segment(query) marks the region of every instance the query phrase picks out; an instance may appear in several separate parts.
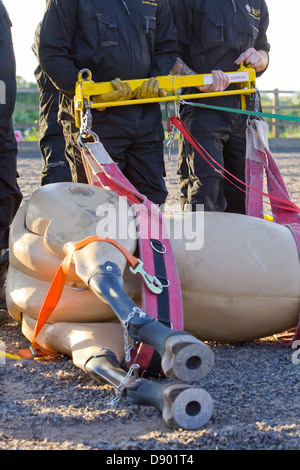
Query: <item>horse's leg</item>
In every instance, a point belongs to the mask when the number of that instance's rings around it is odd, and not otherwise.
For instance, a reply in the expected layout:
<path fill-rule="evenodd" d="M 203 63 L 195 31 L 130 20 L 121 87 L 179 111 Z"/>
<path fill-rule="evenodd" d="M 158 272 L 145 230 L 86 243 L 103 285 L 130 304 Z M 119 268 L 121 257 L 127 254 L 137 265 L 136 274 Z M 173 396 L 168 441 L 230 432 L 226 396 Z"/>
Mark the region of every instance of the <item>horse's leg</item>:
<path fill-rule="evenodd" d="M 161 365 L 166 376 L 172 379 L 187 382 L 191 382 L 200 379 L 209 373 L 213 367 L 214 363 L 214 356 L 212 350 L 204 343 L 186 332 L 169 329 L 136 306 L 132 299 L 127 295 L 123 288 L 123 281 L 120 275 L 120 271 L 117 265 L 108 262 L 102 267 L 98 265 L 98 271 L 89 280 L 89 287 L 99 297 L 106 300 L 115 312 L 121 323 L 127 330 L 132 339 L 146 344 L 154 348 L 161 356 Z"/>
<path fill-rule="evenodd" d="M 85 324 L 57 323 L 48 327 L 45 333 L 45 343 L 49 347 L 72 356 L 73 363 L 98 382 L 105 382 L 114 386 L 117 392 L 131 403 L 155 407 L 161 413 L 166 424 L 171 427 L 181 427 L 187 429 L 196 429 L 201 427 L 210 419 L 213 409 L 213 402 L 210 395 L 203 389 L 182 384 L 155 382 L 150 380 L 138 378 L 128 374 L 120 365 L 123 355 L 122 351 L 123 345 L 123 334 L 121 324 Z"/>

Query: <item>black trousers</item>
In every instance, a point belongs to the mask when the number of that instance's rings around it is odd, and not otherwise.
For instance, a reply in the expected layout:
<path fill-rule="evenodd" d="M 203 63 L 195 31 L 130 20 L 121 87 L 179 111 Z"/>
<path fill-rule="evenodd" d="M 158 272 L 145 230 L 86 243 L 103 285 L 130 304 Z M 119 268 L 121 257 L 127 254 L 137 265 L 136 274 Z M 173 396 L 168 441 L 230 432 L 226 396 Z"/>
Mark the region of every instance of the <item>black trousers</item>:
<path fill-rule="evenodd" d="M 1 102 L 0 107 L 0 249 L 8 248 L 9 234 L 9 228 L 15 214 L 22 200 L 22 195 L 17 182 L 17 144 L 14 133 L 12 118 L 15 103 L 16 91 L 16 84 L 14 78 L 1 78 L 1 84 L 5 83 L 5 103 Z"/>
<path fill-rule="evenodd" d="M 178 164 L 179 184 L 182 208 L 185 202 L 190 205 L 191 210 L 196 210 L 198 205 L 204 205 L 204 211 L 224 211 L 245 214 L 245 198 L 244 187 L 226 174 L 226 177 L 233 181 L 234 185 L 229 182 L 220 174 L 215 171 L 192 146 L 189 142 L 180 135 L 179 158 Z M 245 181 L 246 126 L 247 116 L 228 112 L 222 112 L 205 108 L 186 106 L 181 112 L 181 118 L 193 136 L 216 161 L 241 181 Z M 218 101 L 218 105 L 236 108 L 240 107 L 239 98 L 234 97 L 228 97 L 222 102 Z"/>
<path fill-rule="evenodd" d="M 111 158 L 116 162 L 123 173 L 136 189 L 156 204 L 160 205 L 164 204 L 167 196 L 167 191 L 164 179 L 165 175 L 164 156 L 164 132 L 159 104 L 151 105 L 133 105 L 108 108 L 103 111 L 93 111 L 93 124 L 92 129 L 98 136 Z M 63 125 L 66 144 L 66 155 L 69 160 L 73 181 L 87 182 L 80 153 L 77 142 L 79 131 L 75 126 L 74 119 L 69 119 L 73 112 L 70 108 L 70 100 L 64 98 L 62 102 L 60 119 Z"/>
<path fill-rule="evenodd" d="M 42 172 L 41 183 L 42 186 L 47 184 L 68 181 L 72 181 L 71 173 L 68 162 L 65 155 L 65 142 L 62 125 L 58 121 L 59 97 L 59 92 L 54 86 L 51 81 L 39 65 L 35 71 L 35 76 L 40 90 L 39 105 L 39 145 L 44 164 Z"/>

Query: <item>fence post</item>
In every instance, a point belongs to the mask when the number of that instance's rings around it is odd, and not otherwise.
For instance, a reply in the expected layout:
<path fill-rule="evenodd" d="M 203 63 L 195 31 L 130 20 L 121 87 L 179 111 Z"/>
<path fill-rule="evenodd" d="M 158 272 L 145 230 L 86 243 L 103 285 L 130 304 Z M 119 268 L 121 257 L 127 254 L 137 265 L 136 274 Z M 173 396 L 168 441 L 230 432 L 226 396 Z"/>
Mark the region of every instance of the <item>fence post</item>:
<path fill-rule="evenodd" d="M 273 94 L 273 100 L 272 104 L 273 110 L 272 108 L 272 113 L 275 114 L 279 112 L 279 91 L 278 89 L 274 89 Z M 273 138 L 279 138 L 279 128 L 276 122 L 276 119 L 272 119 L 272 134 Z"/>

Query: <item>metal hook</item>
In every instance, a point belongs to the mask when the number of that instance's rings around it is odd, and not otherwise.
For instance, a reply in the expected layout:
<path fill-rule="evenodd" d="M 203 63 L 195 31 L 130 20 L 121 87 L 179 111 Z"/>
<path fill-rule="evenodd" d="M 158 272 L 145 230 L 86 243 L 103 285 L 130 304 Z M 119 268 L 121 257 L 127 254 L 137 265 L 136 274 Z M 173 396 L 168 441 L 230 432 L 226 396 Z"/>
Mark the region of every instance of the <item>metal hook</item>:
<path fill-rule="evenodd" d="M 163 287 L 161 283 L 156 276 L 149 275 L 143 268 L 143 263 L 139 258 L 138 260 L 138 264 L 134 267 L 129 266 L 130 271 L 134 274 L 139 273 L 143 278 L 146 284 L 150 291 L 156 294 L 160 294 L 162 292 L 163 288 Z"/>

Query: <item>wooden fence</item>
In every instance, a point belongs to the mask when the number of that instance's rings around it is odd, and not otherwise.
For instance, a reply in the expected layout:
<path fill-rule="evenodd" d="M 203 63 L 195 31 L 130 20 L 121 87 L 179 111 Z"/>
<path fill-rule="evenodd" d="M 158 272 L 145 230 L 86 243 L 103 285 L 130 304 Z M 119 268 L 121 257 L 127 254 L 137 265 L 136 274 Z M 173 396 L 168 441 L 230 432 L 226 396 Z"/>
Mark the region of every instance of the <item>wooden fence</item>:
<path fill-rule="evenodd" d="M 292 91 L 284 91 L 275 89 L 273 90 L 266 90 L 260 91 L 261 96 L 263 101 L 269 100 L 267 102 L 271 101 L 271 105 L 263 104 L 263 111 L 274 114 L 285 114 L 289 115 L 290 113 L 300 116 L 300 92 Z M 17 104 L 15 108 L 16 111 L 27 110 L 36 110 L 36 119 L 32 122 L 14 122 L 14 129 L 23 131 L 27 129 L 38 128 L 38 97 L 39 89 L 37 88 L 18 88 L 18 95 L 22 93 L 31 93 L 36 94 L 35 100 L 37 104 L 35 105 L 21 105 Z M 278 140 L 284 128 L 290 128 L 294 126 L 299 126 L 299 123 L 295 122 L 282 121 L 277 119 L 267 119 L 271 129 L 270 137 L 274 139 Z M 289 104 L 283 103 L 281 98 L 290 96 Z M 300 126 L 296 136 L 300 138 Z M 286 98 L 282 100 L 286 101 Z"/>
<path fill-rule="evenodd" d="M 272 96 L 272 105 L 263 105 L 263 111 L 274 114 L 280 114 L 295 115 L 300 117 L 300 92 L 292 91 L 284 91 L 277 89 L 267 91 L 262 91 L 260 92 L 263 99 L 267 95 Z M 272 138 L 276 139 L 280 138 L 280 128 L 284 127 L 288 127 L 299 126 L 300 123 L 284 121 L 279 119 L 272 119 L 270 124 L 272 132 L 271 134 Z M 282 104 L 280 99 L 283 95 L 290 96 L 290 100 L 293 104 Z M 300 136 L 300 128 L 299 130 L 299 138 Z"/>
<path fill-rule="evenodd" d="M 16 115 L 16 111 L 36 111 L 36 119 L 33 120 L 35 121 L 29 122 L 17 122 L 14 118 L 14 129 L 23 131 L 24 130 L 34 128 L 38 129 L 38 115 L 39 109 L 38 102 L 39 92 L 40 92 L 38 87 L 32 88 L 34 87 L 30 88 L 18 88 L 17 91 L 17 101 L 18 101 L 18 95 L 25 94 L 30 94 L 34 95 L 33 97 L 33 101 L 36 101 L 36 104 L 30 105 L 19 105 L 18 102 L 16 103 L 15 109 L 15 113 Z"/>

